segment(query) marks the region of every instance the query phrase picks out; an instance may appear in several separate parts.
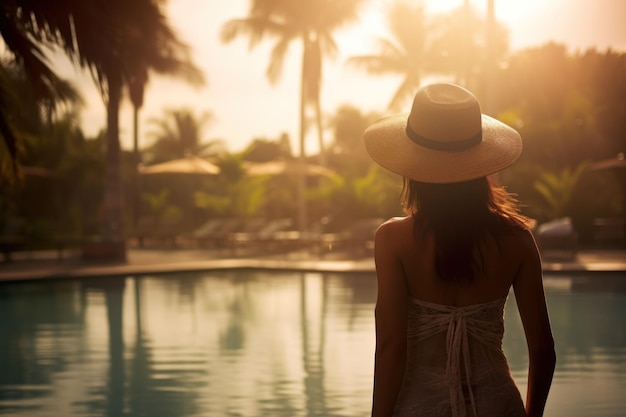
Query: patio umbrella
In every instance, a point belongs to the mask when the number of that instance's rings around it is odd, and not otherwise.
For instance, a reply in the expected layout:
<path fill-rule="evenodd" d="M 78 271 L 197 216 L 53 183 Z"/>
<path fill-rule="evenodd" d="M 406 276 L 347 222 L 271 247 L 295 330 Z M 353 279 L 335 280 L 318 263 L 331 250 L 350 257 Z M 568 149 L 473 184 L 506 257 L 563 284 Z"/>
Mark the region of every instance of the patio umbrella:
<path fill-rule="evenodd" d="M 323 177 L 328 178 L 334 176 L 334 171 L 323 166 L 310 163 L 304 163 L 298 159 L 291 159 L 287 160 L 280 160 L 261 163 L 244 163 L 244 172 L 249 176 L 262 176 L 281 177 L 290 176 L 298 179 L 298 186 L 302 188 L 305 177 L 311 177 L 318 178 Z M 306 217 L 306 202 L 303 197 L 296 191 L 298 208 L 297 213 L 294 217 L 298 219 L 297 224 L 298 230 L 303 231 L 306 227 L 307 222 Z"/>
<path fill-rule="evenodd" d="M 617 157 L 604 160 L 591 164 L 588 169 L 593 170 L 601 170 L 617 168 L 626 168 L 626 161 L 624 153 L 617 153 Z"/>
<path fill-rule="evenodd" d="M 626 161 L 624 153 L 619 152 L 616 157 L 607 159 L 593 163 L 588 166 L 588 171 L 607 171 L 612 172 L 621 183 L 624 189 L 626 189 Z M 626 212 L 626 205 L 623 210 Z"/>
<path fill-rule="evenodd" d="M 142 165 L 138 166 L 138 171 L 142 174 L 148 175 L 153 174 L 181 174 L 204 175 L 217 175 L 220 171 L 219 167 L 202 158 L 194 156 L 190 156 L 188 157 L 172 160 L 157 164 L 148 166 Z"/>
<path fill-rule="evenodd" d="M 172 160 L 157 164 L 147 166 L 143 165 L 138 165 L 138 172 L 143 175 L 175 175 L 185 182 L 191 181 L 193 184 L 184 186 L 178 183 L 178 187 L 188 187 L 193 190 L 198 188 L 198 183 L 204 176 L 214 176 L 220 174 L 220 168 L 204 159 L 196 156 L 188 156 L 186 157 Z M 192 210 L 192 220 L 195 224 L 195 210 Z M 141 183 L 138 183 L 138 189 L 142 188 Z M 142 195 L 139 190 L 136 195 Z M 139 207 L 139 203 L 136 201 L 137 207 Z"/>
<path fill-rule="evenodd" d="M 270 176 L 285 175 L 297 175 L 300 171 L 300 162 L 297 160 L 280 160 L 261 163 L 246 163 L 244 166 L 247 175 L 254 176 L 261 176 L 266 175 Z M 335 172 L 321 165 L 308 163 L 305 166 L 305 175 L 313 177 L 331 177 Z"/>

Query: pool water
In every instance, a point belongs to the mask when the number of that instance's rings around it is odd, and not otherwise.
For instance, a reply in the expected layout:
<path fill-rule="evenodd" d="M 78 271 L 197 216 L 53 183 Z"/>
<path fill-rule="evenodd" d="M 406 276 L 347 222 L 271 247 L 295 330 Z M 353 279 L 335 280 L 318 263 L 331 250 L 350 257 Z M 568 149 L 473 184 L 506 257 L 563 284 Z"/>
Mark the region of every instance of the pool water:
<path fill-rule="evenodd" d="M 70 417 L 75 416 L 225 417 L 244 416 L 364 416 L 370 413 L 374 344 L 373 311 L 376 293 L 374 274 L 332 274 L 289 272 L 231 271 L 135 277 L 45 281 L 0 284 L 0 416 Z M 545 276 L 547 295 L 559 360 L 545 416 L 626 416 L 626 301 L 625 278 Z M 504 347 L 517 385 L 525 392 L 527 356 L 523 332 L 513 297 L 507 305 Z"/>

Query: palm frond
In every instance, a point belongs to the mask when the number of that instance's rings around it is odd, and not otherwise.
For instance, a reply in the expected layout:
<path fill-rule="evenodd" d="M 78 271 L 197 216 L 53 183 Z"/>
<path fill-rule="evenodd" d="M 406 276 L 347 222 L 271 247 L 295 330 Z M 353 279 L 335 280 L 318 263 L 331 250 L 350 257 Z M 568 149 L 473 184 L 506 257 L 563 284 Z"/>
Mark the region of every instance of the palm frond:
<path fill-rule="evenodd" d="M 402 48 L 401 44 L 398 44 L 392 40 L 387 38 L 380 37 L 375 40 L 376 44 L 376 48 L 379 54 L 398 58 L 407 56 L 407 51 Z"/>
<path fill-rule="evenodd" d="M 412 98 L 415 91 L 419 86 L 419 77 L 412 76 L 406 76 L 403 81 L 394 94 L 388 106 L 389 109 L 392 110 L 400 111 L 405 103 L 408 99 Z"/>
<path fill-rule="evenodd" d="M 2 146 L 6 151 L 8 158 L 3 158 L 5 153 L 0 150 L 0 178 L 6 176 L 13 177 L 17 172 L 17 150 L 18 138 L 12 126 L 7 114 L 4 112 L 0 112 L 0 136 L 2 137 L 4 146 Z M 0 85 L 0 109 L 5 107 L 2 89 Z"/>
<path fill-rule="evenodd" d="M 0 110 L 0 136 L 4 145 L 3 147 L 6 153 L 0 149 L 0 177 L 12 176 L 17 173 L 17 162 L 16 164 L 17 155 L 18 137 L 12 125 L 11 116 L 11 112 L 5 111 L 12 108 L 15 101 L 13 91 L 9 88 L 10 84 L 10 79 L 4 67 L 0 65 Z M 8 158 L 3 157 L 7 154 Z"/>
<path fill-rule="evenodd" d="M 60 98 L 70 100 L 78 98 L 76 92 L 71 93 L 67 87 L 67 83 L 61 80 L 54 72 L 51 68 L 45 55 L 41 47 L 33 41 L 28 30 L 16 16 L 12 19 L 5 15 L 0 15 L 0 24 L 2 37 L 7 48 L 12 55 L 16 63 L 23 69 L 31 83 L 34 92 L 37 98 L 52 101 L 56 98 Z"/>
<path fill-rule="evenodd" d="M 348 58 L 347 63 L 353 66 L 362 68 L 367 72 L 374 75 L 386 74 L 390 73 L 397 74 L 401 74 L 405 72 L 403 62 L 397 59 L 397 57 L 381 55 L 364 55 L 362 56 L 355 56 Z"/>
<path fill-rule="evenodd" d="M 253 49 L 266 36 L 281 36 L 285 34 L 286 30 L 286 26 L 279 22 L 274 21 L 267 17 L 263 16 L 251 16 L 240 19 L 234 19 L 226 22 L 222 27 L 220 34 L 221 42 L 228 43 L 241 36 L 248 36 L 249 40 L 249 49 Z"/>
<path fill-rule="evenodd" d="M 271 56 L 266 72 L 266 74 L 270 83 L 275 84 L 281 76 L 285 58 L 291 39 L 285 38 L 281 38 L 274 46 L 272 49 Z"/>
<path fill-rule="evenodd" d="M 405 54 L 415 58 L 422 55 L 424 48 L 426 32 L 425 27 L 425 16 L 423 4 L 412 4 L 406 1 L 396 1 L 389 10 L 388 19 L 390 31 L 393 37 L 401 47 Z"/>
<path fill-rule="evenodd" d="M 332 59 L 336 58 L 338 54 L 338 46 L 335 40 L 329 32 L 324 32 L 320 34 L 321 42 L 323 49 L 324 54 L 328 56 Z"/>

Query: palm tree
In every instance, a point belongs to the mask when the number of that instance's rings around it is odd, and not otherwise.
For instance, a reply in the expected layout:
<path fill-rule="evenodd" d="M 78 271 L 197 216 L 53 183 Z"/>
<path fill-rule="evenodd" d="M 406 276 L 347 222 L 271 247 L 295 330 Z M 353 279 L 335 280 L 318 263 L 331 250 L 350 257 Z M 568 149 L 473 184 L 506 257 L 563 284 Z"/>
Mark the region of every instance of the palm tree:
<path fill-rule="evenodd" d="M 0 171 L 7 181 L 11 181 L 17 172 L 17 163 L 20 127 L 15 125 L 15 118 L 19 118 L 21 114 L 15 114 L 15 102 L 24 102 L 23 95 L 26 91 L 29 96 L 50 118 L 59 110 L 59 105 L 66 104 L 72 105 L 80 101 L 79 95 L 69 83 L 59 78 L 51 69 L 46 59 L 39 39 L 33 35 L 32 22 L 28 21 L 21 8 L 14 2 L 1 2 L 0 7 L 0 35 L 9 54 L 0 62 L 0 137 L 5 147 L 0 147 Z M 16 76 L 28 81 L 28 85 L 15 90 Z"/>
<path fill-rule="evenodd" d="M 137 72 L 137 68 L 144 69 L 157 66 L 154 57 L 178 57 L 177 53 L 185 50 L 169 28 L 161 10 L 162 4 L 159 0 L 96 0 L 87 2 L 80 0 L 68 0 L 61 2 L 50 2 L 46 0 L 3 2 L 0 15 L 2 35 L 5 42 L 17 61 L 23 63 L 36 87 L 50 85 L 56 77 L 45 61 L 43 47 L 59 46 L 73 60 L 83 68 L 89 69 L 101 92 L 107 107 L 107 163 L 105 201 L 106 223 L 103 229 L 105 240 L 119 245 L 119 257 L 125 257 L 122 224 L 122 197 L 120 168 L 119 107 L 123 88 Z M 16 144 L 15 136 L 10 134 L 10 126 L 0 117 L 0 129 L 5 137 L 8 133 L 7 147 L 13 155 Z M 138 62 L 143 65 L 131 65 L 137 57 L 137 52 L 144 49 L 158 53 Z"/>
<path fill-rule="evenodd" d="M 128 88 L 129 98 L 133 107 L 133 148 L 134 164 L 140 164 L 139 149 L 139 112 L 144 102 L 145 87 L 148 81 L 147 69 L 144 67 L 142 68 L 138 68 L 134 71 L 129 81 Z"/>
<path fill-rule="evenodd" d="M 78 93 L 70 82 L 58 79 L 54 88 L 43 94 L 37 94 L 23 66 L 17 62 L 6 60 L 0 63 L 0 122 L 0 127 L 5 125 L 6 129 L 0 129 L 0 135 L 4 141 L 4 147 L 0 146 L 0 177 L 6 185 L 13 184 L 21 175 L 18 163 L 24 164 L 26 147 L 31 139 L 38 138 L 45 136 L 47 130 L 58 120 L 62 120 L 68 115 L 75 114 L 82 101 Z"/>
<path fill-rule="evenodd" d="M 126 44 L 129 50 L 128 57 L 129 76 L 128 83 L 128 93 L 133 109 L 133 162 L 136 167 L 141 163 L 139 148 L 139 113 L 144 101 L 144 92 L 149 80 L 149 70 L 162 74 L 182 76 L 185 80 L 195 85 L 200 85 L 204 82 L 204 78 L 200 70 L 193 65 L 188 55 L 188 48 L 178 40 L 167 24 L 162 14 L 156 13 L 153 18 L 147 20 L 154 26 L 154 32 L 158 34 L 156 42 L 144 43 L 140 33 L 134 32 Z M 140 202 L 139 198 L 141 185 L 138 173 L 135 171 L 132 181 L 134 200 L 132 205 L 133 219 L 133 224 L 137 225 Z"/>
<path fill-rule="evenodd" d="M 122 211 L 120 171 L 119 164 L 119 148 L 118 115 L 123 85 L 129 85 L 135 112 L 134 132 L 137 132 L 136 116 L 143 101 L 143 90 L 148 79 L 148 69 L 152 68 L 159 72 L 180 73 L 199 83 L 202 79 L 200 72 L 191 63 L 186 45 L 179 41 L 169 26 L 161 10 L 161 3 L 157 0 L 142 0 L 123 4 L 124 19 L 120 24 L 120 37 L 115 44 L 114 56 L 104 56 L 103 74 L 106 79 L 107 90 L 103 92 L 107 99 L 107 135 L 108 139 L 107 166 L 108 186 L 105 195 L 105 208 L 108 212 L 106 233 L 115 240 L 119 239 L 124 235 L 121 231 L 121 215 Z M 120 67 L 112 67 L 110 63 Z"/>
<path fill-rule="evenodd" d="M 152 26 L 152 32 L 156 34 L 156 42 L 145 43 L 142 34 L 137 32 L 132 33 L 132 38 L 127 41 L 128 53 L 128 60 L 127 64 L 129 69 L 128 90 L 130 100 L 133 106 L 133 149 L 137 158 L 138 151 L 138 113 L 143 105 L 145 88 L 148 83 L 150 70 L 160 74 L 180 76 L 186 81 L 197 86 L 204 84 L 204 77 L 202 73 L 192 62 L 189 56 L 189 51 L 187 46 L 178 40 L 176 36 L 168 25 L 163 15 L 159 13 L 157 9 L 151 9 L 155 16 L 145 21 Z"/>
<path fill-rule="evenodd" d="M 420 2 L 414 4 L 406 0 L 397 0 L 390 4 L 387 17 L 391 38 L 381 37 L 377 39 L 378 47 L 378 54 L 356 56 L 348 58 L 348 64 L 364 68 L 367 72 L 375 75 L 384 74 L 397 74 L 403 77 L 402 82 L 394 94 L 388 106 L 390 110 L 399 110 L 408 98 L 412 98 L 414 92 L 420 85 L 423 72 L 431 69 L 432 56 L 427 47 L 427 33 L 424 7 Z"/>
<path fill-rule="evenodd" d="M 330 148 L 331 161 L 329 165 L 344 177 L 352 177 L 361 175 L 365 175 L 371 164 L 371 160 L 366 151 L 362 141 L 363 131 L 381 115 L 374 113 L 363 114 L 358 108 L 348 105 L 340 106 L 330 120 L 329 124 L 334 133 L 334 138 Z"/>
<path fill-rule="evenodd" d="M 438 52 L 432 55 L 436 68 L 439 72 L 452 75 L 456 83 L 465 86 L 473 91 L 482 92 L 482 101 L 486 106 L 490 100 L 488 88 L 494 77 L 493 72 L 498 61 L 502 60 L 508 49 L 508 34 L 505 26 L 495 20 L 493 5 L 493 0 L 487 0 L 487 14 L 484 16 L 466 0 L 463 5 L 446 13 L 434 17 L 431 22 L 430 29 L 432 50 Z"/>
<path fill-rule="evenodd" d="M 506 52 L 508 44 L 506 29 L 494 21 L 492 7 L 488 28 L 489 38 L 486 37 L 486 19 L 482 18 L 467 0 L 458 8 L 427 20 L 422 2 L 414 3 L 408 0 L 395 0 L 388 10 L 388 25 L 392 38 L 378 38 L 378 54 L 350 57 L 347 63 L 364 68 L 370 74 L 397 74 L 403 77 L 402 81 L 388 105 L 390 110 L 399 111 L 420 85 L 424 73 L 447 75 L 453 76 L 456 82 L 474 90 L 479 90 L 483 85 L 481 76 L 486 77 L 490 66 L 503 57 Z"/>
<path fill-rule="evenodd" d="M 280 77 L 284 60 L 290 44 L 294 41 L 301 42 L 303 51 L 300 96 L 300 118 L 299 141 L 301 163 L 304 166 L 306 156 L 305 143 L 307 105 L 314 105 L 318 128 L 318 139 L 320 143 L 320 153 L 324 154 L 324 148 L 321 131 L 320 90 L 322 75 L 322 56 L 326 54 L 332 56 L 337 53 L 337 46 L 332 35 L 335 30 L 357 17 L 357 13 L 364 0 L 253 0 L 247 17 L 228 21 L 222 28 L 222 41 L 229 42 L 241 35 L 248 35 L 250 42 L 250 48 L 254 47 L 267 36 L 276 39 L 267 71 L 267 75 L 271 83 L 276 82 Z M 304 200 L 305 184 L 304 175 L 301 175 L 298 184 L 298 198 L 299 202 L 298 225 L 302 230 L 306 222 L 306 208 Z"/>
<path fill-rule="evenodd" d="M 199 115 L 195 115 L 192 110 L 184 108 L 167 110 L 163 119 L 152 119 L 153 129 L 149 134 L 154 140 L 154 143 L 148 148 L 147 153 L 151 163 L 161 162 L 178 158 L 182 158 L 189 155 L 202 156 L 215 153 L 222 144 L 220 141 L 203 141 L 203 130 L 206 124 L 213 119 L 213 115 L 207 112 Z"/>

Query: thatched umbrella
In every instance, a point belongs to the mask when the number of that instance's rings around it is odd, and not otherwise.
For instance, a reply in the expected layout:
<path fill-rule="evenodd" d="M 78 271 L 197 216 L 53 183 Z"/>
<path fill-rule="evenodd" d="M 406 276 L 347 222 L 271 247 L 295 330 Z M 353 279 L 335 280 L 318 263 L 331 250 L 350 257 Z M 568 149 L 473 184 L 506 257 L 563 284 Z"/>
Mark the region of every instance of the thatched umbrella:
<path fill-rule="evenodd" d="M 196 156 L 189 156 L 185 157 L 147 166 L 143 165 L 138 165 L 138 172 L 143 175 L 148 175 L 152 176 L 157 175 L 173 175 L 178 176 L 191 177 L 193 185 L 191 186 L 194 190 L 198 188 L 198 180 L 206 176 L 217 176 L 220 172 L 220 168 L 207 160 Z M 139 215 L 135 220 L 135 227 L 139 228 Z M 194 223 L 196 218 L 194 210 L 191 218 Z"/>
<path fill-rule="evenodd" d="M 297 175 L 300 171 L 300 163 L 296 160 L 280 160 L 276 161 L 273 161 L 261 163 L 246 163 L 243 168 L 248 176 L 261 176 L 265 175 L 269 176 L 290 175 Z M 306 176 L 317 177 L 329 177 L 335 174 L 333 170 L 320 165 L 308 163 L 304 167 Z"/>
<path fill-rule="evenodd" d="M 260 163 L 253 163 L 249 162 L 244 164 L 244 171 L 249 176 L 287 177 L 292 177 L 303 181 L 306 177 L 317 178 L 328 178 L 335 175 L 334 171 L 321 165 L 310 163 L 306 163 L 299 159 L 289 159 L 285 160 L 279 160 Z M 301 231 L 305 230 L 307 223 L 307 204 L 303 196 L 298 195 L 296 188 L 296 197 L 298 206 L 295 218 L 297 218 L 297 228 Z"/>
<path fill-rule="evenodd" d="M 216 175 L 220 173 L 220 168 L 204 159 L 196 156 L 191 156 L 183 158 L 176 159 L 153 165 L 140 165 L 137 170 L 142 174 L 148 175 L 153 174 L 181 174 L 204 175 Z"/>

